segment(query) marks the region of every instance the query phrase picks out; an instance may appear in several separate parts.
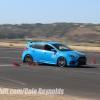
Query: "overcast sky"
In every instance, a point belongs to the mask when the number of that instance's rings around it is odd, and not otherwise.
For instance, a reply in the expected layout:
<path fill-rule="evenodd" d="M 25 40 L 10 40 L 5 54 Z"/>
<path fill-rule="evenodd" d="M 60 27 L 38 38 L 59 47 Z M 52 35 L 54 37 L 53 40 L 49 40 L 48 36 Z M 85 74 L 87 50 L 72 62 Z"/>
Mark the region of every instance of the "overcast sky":
<path fill-rule="evenodd" d="M 100 0 L 0 0 L 0 24 L 19 24 L 26 23 L 30 24 L 39 23 L 46 23 L 63 22 L 68 22 L 85 23 L 100 23 Z"/>

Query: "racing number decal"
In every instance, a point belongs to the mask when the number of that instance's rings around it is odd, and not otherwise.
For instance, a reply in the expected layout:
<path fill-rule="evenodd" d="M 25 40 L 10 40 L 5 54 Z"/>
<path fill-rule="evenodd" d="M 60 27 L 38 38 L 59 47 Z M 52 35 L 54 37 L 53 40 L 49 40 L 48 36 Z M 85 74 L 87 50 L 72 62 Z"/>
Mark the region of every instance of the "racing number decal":
<path fill-rule="evenodd" d="M 57 56 L 53 54 L 52 57 L 53 58 L 55 58 Z"/>

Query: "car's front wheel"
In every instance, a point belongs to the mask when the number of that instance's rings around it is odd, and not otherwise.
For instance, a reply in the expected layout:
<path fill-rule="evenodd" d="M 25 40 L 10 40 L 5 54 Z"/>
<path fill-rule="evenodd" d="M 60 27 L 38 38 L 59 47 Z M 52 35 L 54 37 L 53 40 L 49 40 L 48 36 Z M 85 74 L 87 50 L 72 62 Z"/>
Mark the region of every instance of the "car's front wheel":
<path fill-rule="evenodd" d="M 59 67 L 63 67 L 67 66 L 67 62 L 65 58 L 63 57 L 59 57 L 61 58 L 58 58 L 57 64 Z"/>
<path fill-rule="evenodd" d="M 31 55 L 26 55 L 24 59 L 24 62 L 28 64 L 29 64 L 33 63 L 33 59 Z"/>

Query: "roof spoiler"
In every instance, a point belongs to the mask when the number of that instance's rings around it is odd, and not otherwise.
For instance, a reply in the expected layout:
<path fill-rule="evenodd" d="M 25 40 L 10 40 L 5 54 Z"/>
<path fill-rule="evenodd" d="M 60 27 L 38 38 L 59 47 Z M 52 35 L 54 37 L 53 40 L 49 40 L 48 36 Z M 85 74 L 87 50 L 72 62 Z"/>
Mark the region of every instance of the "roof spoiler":
<path fill-rule="evenodd" d="M 30 45 L 34 42 L 27 42 L 28 45 Z"/>
<path fill-rule="evenodd" d="M 29 45 L 31 45 L 33 43 L 40 42 L 42 41 L 31 41 L 26 43 Z"/>

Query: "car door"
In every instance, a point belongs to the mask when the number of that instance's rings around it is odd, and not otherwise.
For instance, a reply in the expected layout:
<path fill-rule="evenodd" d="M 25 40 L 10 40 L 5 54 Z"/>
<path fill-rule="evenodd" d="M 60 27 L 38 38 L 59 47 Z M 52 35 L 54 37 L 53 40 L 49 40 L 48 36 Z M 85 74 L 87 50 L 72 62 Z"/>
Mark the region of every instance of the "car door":
<path fill-rule="evenodd" d="M 44 63 L 46 63 L 55 64 L 57 59 L 57 53 L 51 50 L 54 49 L 51 45 L 45 44 L 43 54 L 43 59 Z"/>
<path fill-rule="evenodd" d="M 31 53 L 34 60 L 34 62 L 41 62 L 42 60 L 43 53 L 44 45 L 42 44 L 35 44 L 31 46 Z"/>

